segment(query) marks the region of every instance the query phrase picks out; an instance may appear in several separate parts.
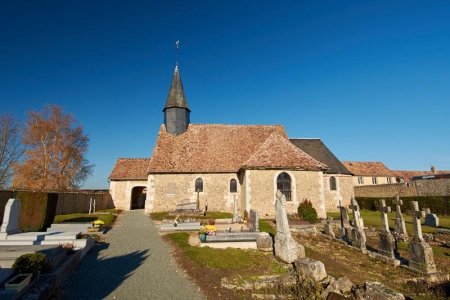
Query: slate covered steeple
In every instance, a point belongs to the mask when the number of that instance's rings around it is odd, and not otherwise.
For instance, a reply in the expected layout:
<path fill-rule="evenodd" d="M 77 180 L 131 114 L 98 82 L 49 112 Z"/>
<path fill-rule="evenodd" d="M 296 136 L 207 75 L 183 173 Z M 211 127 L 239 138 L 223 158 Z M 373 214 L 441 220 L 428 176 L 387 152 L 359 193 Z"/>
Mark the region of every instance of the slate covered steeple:
<path fill-rule="evenodd" d="M 185 95 L 178 66 L 178 63 L 175 68 L 172 81 L 167 99 L 166 104 L 163 110 L 164 114 L 164 122 L 167 132 L 173 135 L 178 135 L 184 133 L 187 129 L 189 125 L 190 121 L 190 110 L 187 103 Z"/>

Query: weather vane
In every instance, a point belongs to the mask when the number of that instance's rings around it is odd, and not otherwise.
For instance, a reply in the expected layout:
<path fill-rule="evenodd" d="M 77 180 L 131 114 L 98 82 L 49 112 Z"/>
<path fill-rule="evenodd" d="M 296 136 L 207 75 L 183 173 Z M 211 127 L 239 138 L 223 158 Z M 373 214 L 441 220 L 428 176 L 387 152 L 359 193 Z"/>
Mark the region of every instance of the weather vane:
<path fill-rule="evenodd" d="M 180 45 L 179 47 L 180 42 L 178 39 L 175 44 L 176 44 L 176 66 L 180 65 L 179 64 L 179 51 Z"/>

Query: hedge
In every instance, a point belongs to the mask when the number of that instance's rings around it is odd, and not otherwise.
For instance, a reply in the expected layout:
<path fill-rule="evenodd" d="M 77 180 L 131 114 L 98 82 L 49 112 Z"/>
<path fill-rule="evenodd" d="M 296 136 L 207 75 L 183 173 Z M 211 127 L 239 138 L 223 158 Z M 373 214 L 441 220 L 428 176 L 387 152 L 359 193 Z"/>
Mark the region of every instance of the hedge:
<path fill-rule="evenodd" d="M 412 210 L 411 201 L 418 201 L 420 211 L 426 208 L 430 208 L 431 212 L 440 215 L 450 215 L 450 196 L 412 196 L 410 197 L 400 197 L 401 200 L 403 200 L 402 211 L 406 212 Z M 379 199 L 386 199 L 386 206 L 391 206 L 394 212 L 394 208 L 393 201 L 396 197 L 355 197 L 361 209 L 376 211 L 379 209 Z"/>
<path fill-rule="evenodd" d="M 45 231 L 50 226 L 53 221 L 55 216 L 58 197 L 58 195 L 53 193 L 35 192 L 18 192 L 17 197 L 20 201 L 21 207 L 20 220 L 19 224 L 21 231 Z"/>

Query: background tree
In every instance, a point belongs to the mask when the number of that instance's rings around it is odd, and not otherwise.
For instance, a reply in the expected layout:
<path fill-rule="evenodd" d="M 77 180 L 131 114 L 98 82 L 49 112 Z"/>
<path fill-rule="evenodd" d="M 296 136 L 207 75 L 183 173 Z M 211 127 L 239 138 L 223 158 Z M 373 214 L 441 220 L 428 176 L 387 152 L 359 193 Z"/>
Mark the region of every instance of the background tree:
<path fill-rule="evenodd" d="M 19 188 L 41 190 L 53 190 L 58 191 L 78 188 L 92 172 L 92 166 L 85 158 L 88 146 L 88 137 L 84 134 L 81 126 L 76 126 L 74 118 L 71 114 L 64 114 L 60 106 L 53 105 L 46 105 L 42 112 L 34 111 L 29 112 L 28 119 L 22 138 L 22 142 L 25 147 L 25 158 L 23 162 L 18 164 L 14 167 L 15 172 L 13 182 L 13 186 Z"/>
<path fill-rule="evenodd" d="M 19 161 L 23 153 L 23 148 L 20 141 L 20 127 L 17 121 L 10 115 L 4 114 L 6 115 L 0 115 L 0 187 L 3 188 L 7 187 L 9 185 L 12 174 L 12 168 L 13 164 Z"/>

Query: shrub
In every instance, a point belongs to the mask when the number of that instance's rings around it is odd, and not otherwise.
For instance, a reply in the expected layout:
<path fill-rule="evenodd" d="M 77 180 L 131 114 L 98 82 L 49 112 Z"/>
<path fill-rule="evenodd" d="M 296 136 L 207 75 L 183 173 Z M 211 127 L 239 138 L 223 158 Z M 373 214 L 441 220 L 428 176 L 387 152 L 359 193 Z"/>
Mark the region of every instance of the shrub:
<path fill-rule="evenodd" d="M 316 209 L 312 206 L 312 204 L 309 200 L 305 199 L 298 207 L 298 216 L 299 216 L 301 220 L 307 221 L 310 223 L 315 223 L 319 222 L 319 221 Z"/>
<path fill-rule="evenodd" d="M 20 200 L 21 204 L 20 225 L 20 229 L 23 231 L 45 231 L 52 223 L 55 217 L 57 201 L 57 194 L 40 192 L 34 192 L 28 191 L 26 192 L 19 192 L 16 197 Z"/>
<path fill-rule="evenodd" d="M 12 267 L 13 270 L 18 273 L 36 273 L 41 270 L 43 273 L 48 273 L 52 267 L 50 262 L 46 255 L 42 253 L 35 253 L 31 254 L 26 254 L 22 255 L 16 259 Z"/>

